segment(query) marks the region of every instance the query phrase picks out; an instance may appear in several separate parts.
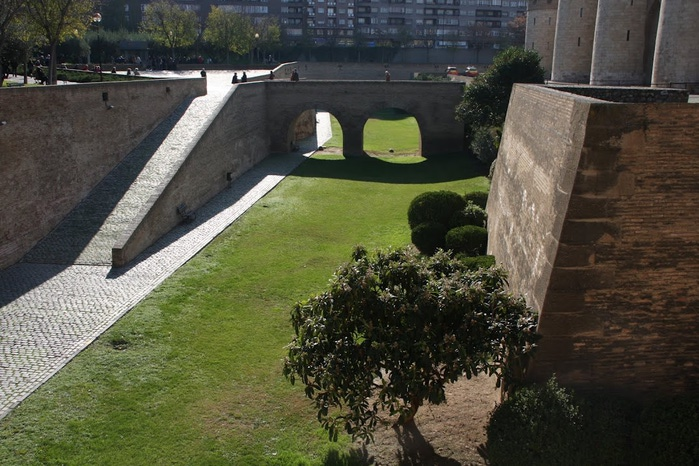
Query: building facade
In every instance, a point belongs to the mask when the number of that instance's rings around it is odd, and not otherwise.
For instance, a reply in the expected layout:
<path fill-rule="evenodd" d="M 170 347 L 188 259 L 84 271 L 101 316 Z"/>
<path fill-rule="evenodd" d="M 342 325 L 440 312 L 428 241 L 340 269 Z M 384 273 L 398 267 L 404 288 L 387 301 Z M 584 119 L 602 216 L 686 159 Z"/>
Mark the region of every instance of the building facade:
<path fill-rule="evenodd" d="M 282 32 L 282 40 L 288 45 L 304 42 L 314 45 L 337 45 L 341 46 L 364 45 L 368 46 L 392 45 L 445 48 L 500 47 L 510 33 L 510 23 L 519 16 L 525 16 L 528 0 L 176 0 L 182 8 L 196 12 L 203 28 L 211 8 L 215 6 L 247 15 L 257 22 L 270 17 L 278 19 Z M 134 29 L 140 23 L 143 12 L 150 0 L 112 0 L 123 4 L 125 26 Z"/>
<path fill-rule="evenodd" d="M 699 34 L 694 26 L 699 18 L 699 3 L 682 0 L 529 0 L 525 44 L 526 48 L 536 50 L 542 57 L 542 64 L 547 70 L 552 81 L 595 85 L 673 87 L 696 89 L 699 84 Z M 551 22 L 555 23 L 555 33 L 552 29 Z"/>

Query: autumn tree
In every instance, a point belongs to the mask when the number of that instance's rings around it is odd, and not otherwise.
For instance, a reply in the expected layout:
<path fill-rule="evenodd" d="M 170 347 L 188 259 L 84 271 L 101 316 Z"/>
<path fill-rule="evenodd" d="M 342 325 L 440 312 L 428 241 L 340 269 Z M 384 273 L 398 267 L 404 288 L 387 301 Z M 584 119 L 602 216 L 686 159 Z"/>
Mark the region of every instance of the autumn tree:
<path fill-rule="evenodd" d="M 254 36 L 253 26 L 250 18 L 244 15 L 218 7 L 213 7 L 208 17 L 204 34 L 204 39 L 216 48 L 226 51 L 226 62 L 229 63 L 229 53 L 232 52 L 241 56 L 247 54 L 251 49 Z"/>
<path fill-rule="evenodd" d="M 353 252 L 353 260 L 337 270 L 330 284 L 330 290 L 296 305 L 292 312 L 292 321 L 296 336 L 288 347 L 283 371 L 293 384 L 297 380 L 305 384 L 305 395 L 313 401 L 319 420 L 333 440 L 343 429 L 354 437 L 370 439 L 383 411 L 397 417 L 396 426 L 404 426 L 413 422 L 418 409 L 424 402 L 439 404 L 445 401 L 445 385 L 464 376 L 468 378 L 480 374 L 495 375 L 505 391 L 511 389 L 522 377 L 537 337 L 535 333 L 536 317 L 523 301 L 504 292 L 505 274 L 496 268 L 472 270 L 443 251 L 431 256 L 421 256 L 414 247 L 379 252 L 371 258 L 361 246 Z"/>
<path fill-rule="evenodd" d="M 158 0 L 147 5 L 144 11 L 141 26 L 142 31 L 150 35 L 153 41 L 170 49 L 172 59 L 175 60 L 175 50 L 181 47 L 186 47 L 192 45 L 197 40 L 198 34 L 198 20 L 195 12 L 188 10 L 184 10 L 176 3 L 172 0 Z"/>
<path fill-rule="evenodd" d="M 92 0 L 26 0 L 27 14 L 32 24 L 50 47 L 49 84 L 56 84 L 56 66 L 57 62 L 56 49 L 59 43 L 71 36 L 80 37 L 88 27 L 91 22 L 96 3 Z"/>

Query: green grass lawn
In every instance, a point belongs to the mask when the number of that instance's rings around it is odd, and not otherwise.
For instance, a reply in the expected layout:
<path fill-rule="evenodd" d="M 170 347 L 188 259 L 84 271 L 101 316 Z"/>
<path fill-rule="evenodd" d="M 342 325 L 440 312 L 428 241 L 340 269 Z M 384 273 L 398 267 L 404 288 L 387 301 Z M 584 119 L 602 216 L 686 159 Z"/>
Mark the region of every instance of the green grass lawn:
<path fill-rule="evenodd" d="M 362 464 L 346 436 L 337 443 L 329 443 L 299 385 L 293 387 L 280 373 L 286 345 L 293 335 L 288 315 L 294 303 L 324 290 L 336 266 L 348 260 L 353 246 L 360 243 L 370 248 L 406 245 L 410 240 L 406 211 L 411 200 L 423 191 L 445 189 L 461 192 L 488 189 L 483 167 L 464 155 L 447 155 L 426 160 L 419 157 L 362 158 L 346 160 L 340 156 L 320 154 L 303 163 L 298 169 L 56 375 L 0 423 L 0 465 L 20 464 L 113 465 L 285 465 Z"/>

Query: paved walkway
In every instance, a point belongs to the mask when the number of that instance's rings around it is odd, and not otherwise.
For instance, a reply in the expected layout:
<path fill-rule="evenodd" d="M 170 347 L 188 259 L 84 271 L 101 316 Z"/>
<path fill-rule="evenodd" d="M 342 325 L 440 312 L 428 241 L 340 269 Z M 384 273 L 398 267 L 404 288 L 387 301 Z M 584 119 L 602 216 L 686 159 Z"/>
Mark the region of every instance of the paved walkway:
<path fill-rule="evenodd" d="M 157 162 L 150 168 L 148 163 L 138 176 L 131 175 L 131 170 L 120 167 L 110 177 L 95 190 L 92 196 L 68 217 L 73 219 L 63 223 L 22 262 L 0 272 L 0 420 L 134 306 L 274 187 L 318 146 L 318 141 L 326 141 L 330 135 L 329 116 L 319 114 L 319 137 L 306 141 L 298 153 L 271 156 L 233 182 L 232 186 L 198 210 L 196 222 L 175 228 L 125 268 L 115 269 L 110 268 L 111 240 L 115 224 L 139 202 L 139 186 L 146 186 L 142 193 L 148 192 L 148 184 L 163 174 L 155 176 L 153 170 L 172 163 L 165 154 L 173 152 L 167 147 L 140 149 L 129 155 L 133 164 L 144 167 L 142 159 L 152 156 Z M 168 122 L 175 144 L 220 106 L 231 89 L 229 73 L 208 72 L 208 95 L 195 99 L 179 112 L 176 121 Z M 126 182 L 134 184 L 134 190 L 123 188 Z"/>

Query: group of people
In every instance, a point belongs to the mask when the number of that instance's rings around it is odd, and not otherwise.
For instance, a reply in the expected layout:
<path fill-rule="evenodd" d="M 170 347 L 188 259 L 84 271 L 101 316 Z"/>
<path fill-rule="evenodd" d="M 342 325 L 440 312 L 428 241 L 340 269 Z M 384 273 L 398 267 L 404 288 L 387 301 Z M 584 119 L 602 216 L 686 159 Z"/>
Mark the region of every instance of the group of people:
<path fill-rule="evenodd" d="M 246 72 L 244 71 L 239 79 L 237 72 L 234 72 L 231 83 L 234 84 L 240 83 L 244 83 L 248 80 Z M 297 69 L 294 69 L 291 74 L 290 80 L 294 82 L 299 81 L 299 74 Z M 268 80 L 274 80 L 276 76 L 273 70 L 270 70 Z M 204 71 L 202 71 L 202 76 L 205 76 Z"/>

